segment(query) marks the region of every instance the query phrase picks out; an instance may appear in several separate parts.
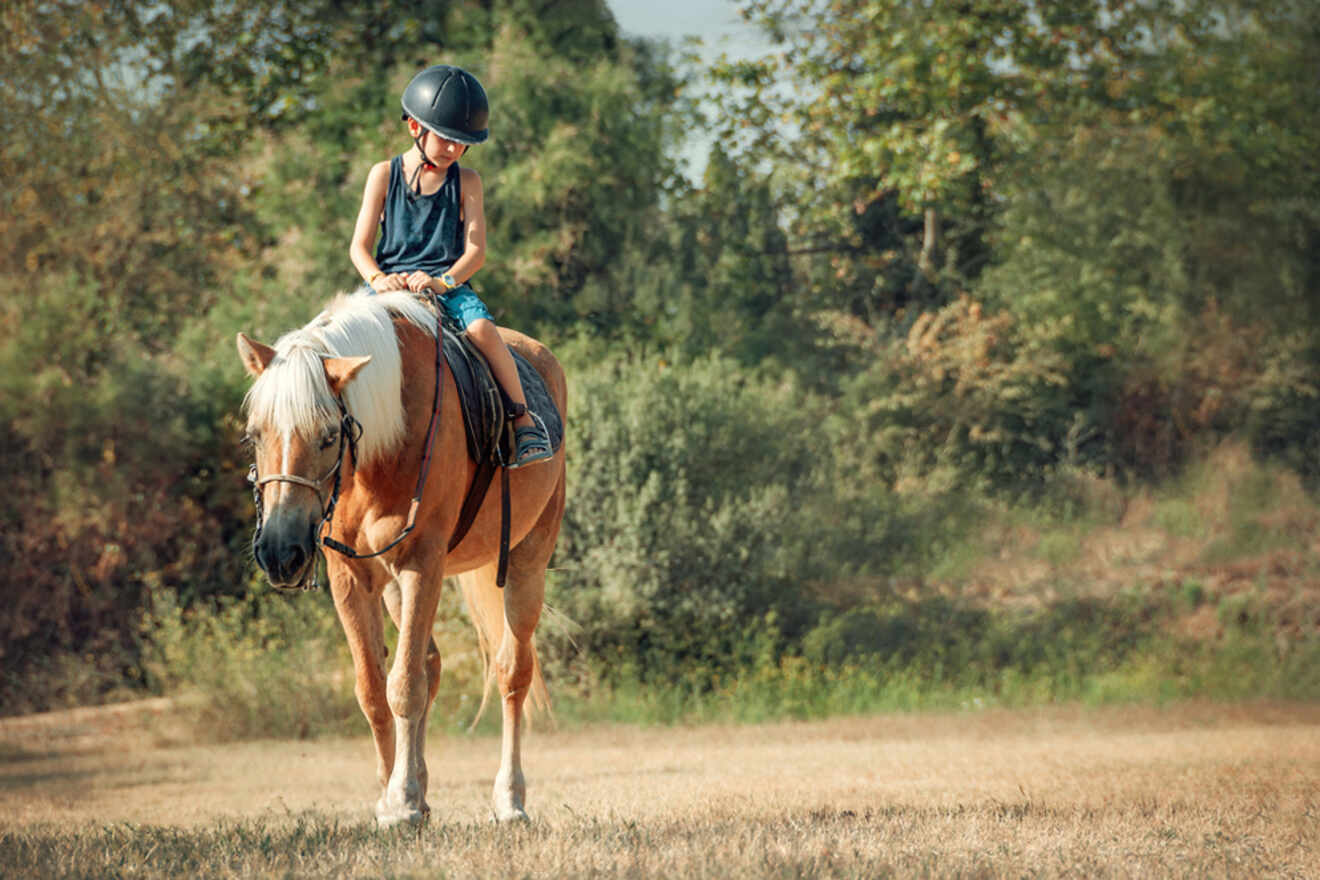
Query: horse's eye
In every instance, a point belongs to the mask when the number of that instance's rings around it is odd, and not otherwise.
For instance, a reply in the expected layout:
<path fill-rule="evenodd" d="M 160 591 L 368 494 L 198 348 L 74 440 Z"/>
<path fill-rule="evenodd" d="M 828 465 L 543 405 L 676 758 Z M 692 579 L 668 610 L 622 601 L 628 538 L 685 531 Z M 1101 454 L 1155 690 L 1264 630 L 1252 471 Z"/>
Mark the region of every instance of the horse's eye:
<path fill-rule="evenodd" d="M 240 444 L 242 447 L 249 448 L 255 446 L 255 437 L 250 433 L 244 433 L 240 439 Z"/>
<path fill-rule="evenodd" d="M 329 429 L 323 436 L 320 447 L 323 450 L 327 449 L 333 445 L 338 439 L 338 429 Z"/>

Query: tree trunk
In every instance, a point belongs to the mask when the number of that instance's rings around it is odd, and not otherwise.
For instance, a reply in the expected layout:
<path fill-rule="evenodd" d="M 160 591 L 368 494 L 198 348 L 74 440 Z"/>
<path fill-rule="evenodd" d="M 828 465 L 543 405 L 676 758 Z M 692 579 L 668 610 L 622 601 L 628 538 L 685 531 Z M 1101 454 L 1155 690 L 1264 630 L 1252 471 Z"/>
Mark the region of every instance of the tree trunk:
<path fill-rule="evenodd" d="M 928 281 L 933 283 L 935 279 L 935 254 L 938 244 L 938 216 L 936 208 L 929 205 L 924 212 L 924 232 L 922 248 L 918 263 L 918 267 Z"/>

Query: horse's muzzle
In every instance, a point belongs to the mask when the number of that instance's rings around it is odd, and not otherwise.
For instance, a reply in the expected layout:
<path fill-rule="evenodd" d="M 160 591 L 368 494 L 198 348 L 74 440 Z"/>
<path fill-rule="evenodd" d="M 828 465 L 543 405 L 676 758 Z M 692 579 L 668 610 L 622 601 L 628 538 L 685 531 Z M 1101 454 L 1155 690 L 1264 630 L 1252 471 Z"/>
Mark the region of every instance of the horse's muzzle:
<path fill-rule="evenodd" d="M 265 573 L 273 586 L 280 589 L 299 589 L 312 576 L 316 560 L 316 520 L 301 516 L 277 517 L 273 512 L 264 525 L 260 536 L 254 546 L 254 555 L 257 563 Z"/>

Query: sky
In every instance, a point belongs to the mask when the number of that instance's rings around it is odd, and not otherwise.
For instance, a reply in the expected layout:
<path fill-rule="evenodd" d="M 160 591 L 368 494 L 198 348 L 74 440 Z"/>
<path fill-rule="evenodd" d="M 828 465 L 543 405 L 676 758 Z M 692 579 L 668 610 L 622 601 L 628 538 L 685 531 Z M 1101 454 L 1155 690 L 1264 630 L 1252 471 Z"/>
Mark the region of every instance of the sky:
<path fill-rule="evenodd" d="M 622 32 L 630 36 L 666 39 L 677 48 L 681 48 L 683 40 L 690 36 L 699 37 L 703 43 L 700 53 L 705 60 L 713 60 L 723 53 L 731 57 L 759 57 L 771 51 L 771 43 L 762 33 L 742 19 L 734 0 L 606 0 Z M 685 140 L 680 158 L 684 161 L 689 176 L 695 180 L 700 178 L 712 140 L 695 136 Z"/>
<path fill-rule="evenodd" d="M 684 37 L 691 35 L 700 36 L 710 48 L 736 53 L 765 45 L 764 41 L 753 27 L 742 21 L 733 0 L 606 0 L 621 29 L 630 35 L 667 38 L 676 44 Z"/>

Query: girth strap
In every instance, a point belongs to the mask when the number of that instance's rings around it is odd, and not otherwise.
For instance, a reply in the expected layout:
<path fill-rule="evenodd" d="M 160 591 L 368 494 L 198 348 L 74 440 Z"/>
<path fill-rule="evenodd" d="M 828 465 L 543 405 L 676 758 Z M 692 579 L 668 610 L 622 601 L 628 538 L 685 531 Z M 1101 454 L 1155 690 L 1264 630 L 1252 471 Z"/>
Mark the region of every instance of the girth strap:
<path fill-rule="evenodd" d="M 510 533 L 509 477 L 507 468 L 500 468 L 493 460 L 485 459 L 479 464 L 461 508 L 458 521 L 450 541 L 448 550 L 453 551 L 469 531 L 487 494 L 496 469 L 502 470 L 501 489 L 501 523 L 497 585 L 502 588 L 505 584 L 508 564 Z"/>

